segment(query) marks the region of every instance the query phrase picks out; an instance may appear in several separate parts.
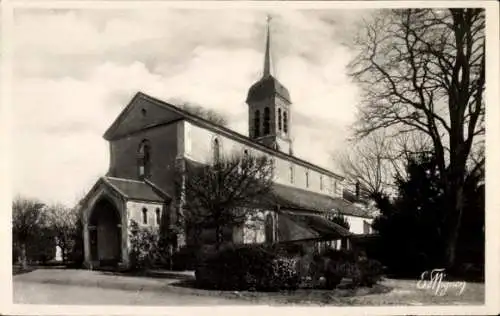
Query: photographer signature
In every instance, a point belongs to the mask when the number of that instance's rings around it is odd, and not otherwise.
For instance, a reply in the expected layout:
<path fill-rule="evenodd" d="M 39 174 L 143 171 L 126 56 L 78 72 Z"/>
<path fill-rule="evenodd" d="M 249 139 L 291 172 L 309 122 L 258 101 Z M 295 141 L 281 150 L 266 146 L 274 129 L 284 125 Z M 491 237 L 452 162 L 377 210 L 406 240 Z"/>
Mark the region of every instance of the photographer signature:
<path fill-rule="evenodd" d="M 431 271 L 426 271 L 421 274 L 421 279 L 417 283 L 417 288 L 422 289 L 433 290 L 436 296 L 443 296 L 447 294 L 450 289 L 456 289 L 456 295 L 461 295 L 464 291 L 466 287 L 466 281 L 460 281 L 452 282 L 444 281 L 445 275 L 446 277 L 445 269 L 434 269 Z"/>

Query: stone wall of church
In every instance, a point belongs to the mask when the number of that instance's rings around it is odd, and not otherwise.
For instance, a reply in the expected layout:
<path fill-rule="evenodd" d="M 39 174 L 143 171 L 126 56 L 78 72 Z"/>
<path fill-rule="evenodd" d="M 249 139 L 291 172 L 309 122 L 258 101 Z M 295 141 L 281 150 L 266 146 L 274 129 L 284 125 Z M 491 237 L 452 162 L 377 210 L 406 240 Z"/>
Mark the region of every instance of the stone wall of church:
<path fill-rule="evenodd" d="M 263 153 L 263 151 L 212 131 L 187 122 L 185 122 L 184 128 L 185 138 L 184 149 L 185 155 L 189 158 L 202 163 L 211 163 L 213 160 L 213 147 L 214 139 L 218 139 L 222 154 L 229 155 L 236 152 L 242 153 L 246 149 L 250 155 L 258 155 Z M 275 164 L 275 182 L 319 193 L 340 197 L 342 190 L 342 184 L 339 180 L 315 170 L 310 169 L 302 165 L 280 157 L 274 156 Z"/>
<path fill-rule="evenodd" d="M 248 218 L 242 228 L 243 237 L 243 243 L 247 244 L 252 243 L 265 243 L 265 217 L 267 214 L 267 212 L 259 212 L 251 218 Z"/>
<path fill-rule="evenodd" d="M 128 201 L 126 205 L 128 221 L 133 220 L 143 227 L 159 227 L 157 219 L 157 208 L 160 213 L 160 218 L 163 213 L 163 203 L 146 202 Z M 148 221 L 144 222 L 144 209 L 146 214 L 147 220 Z"/>
<path fill-rule="evenodd" d="M 175 191 L 173 179 L 175 174 L 175 164 L 176 158 L 183 146 L 178 146 L 183 144 L 182 138 L 184 134 L 182 132 L 184 121 L 179 121 L 174 123 L 141 131 L 120 139 L 111 141 L 110 146 L 111 152 L 109 174 L 111 176 L 132 179 L 139 179 L 138 162 L 138 151 L 140 144 L 143 140 L 148 140 L 151 147 L 150 157 L 151 175 L 151 181 L 157 185 L 167 193 L 173 197 Z"/>
<path fill-rule="evenodd" d="M 353 216 L 344 215 L 344 216 L 350 225 L 350 232 L 357 234 L 366 234 L 373 233 L 373 229 L 371 228 L 373 221 L 373 219 Z"/>

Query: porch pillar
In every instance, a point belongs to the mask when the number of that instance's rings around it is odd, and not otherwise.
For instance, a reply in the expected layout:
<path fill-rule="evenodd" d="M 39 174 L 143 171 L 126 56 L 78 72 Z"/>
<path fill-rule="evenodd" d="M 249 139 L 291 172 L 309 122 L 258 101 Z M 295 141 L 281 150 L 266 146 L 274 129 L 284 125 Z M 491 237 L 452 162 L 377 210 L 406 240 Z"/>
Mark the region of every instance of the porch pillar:
<path fill-rule="evenodd" d="M 129 267 L 130 261 L 129 257 L 130 247 L 130 237 L 128 231 L 128 220 L 127 211 L 126 209 L 124 210 L 120 210 L 121 223 L 117 225 L 120 229 L 121 235 L 121 246 L 120 244 L 121 250 L 121 261 L 119 265 L 121 269 L 128 269 Z"/>
<path fill-rule="evenodd" d="M 86 218 L 85 217 L 86 212 L 84 212 L 83 225 L 83 237 L 84 263 L 84 267 L 88 269 L 91 269 L 91 262 L 90 245 L 90 241 L 88 229 L 89 229 L 88 223 L 88 219 Z"/>

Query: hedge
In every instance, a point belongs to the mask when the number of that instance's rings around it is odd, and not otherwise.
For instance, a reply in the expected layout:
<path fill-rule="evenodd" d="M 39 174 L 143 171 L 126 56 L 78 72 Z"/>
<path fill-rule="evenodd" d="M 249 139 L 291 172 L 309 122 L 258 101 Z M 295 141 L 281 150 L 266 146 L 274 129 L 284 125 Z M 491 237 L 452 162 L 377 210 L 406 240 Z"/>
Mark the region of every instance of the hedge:
<path fill-rule="evenodd" d="M 197 267 L 195 273 L 197 283 L 199 287 L 222 290 L 248 290 L 271 291 L 299 288 L 300 278 L 297 268 L 297 260 L 293 258 L 283 256 L 276 253 L 264 246 L 228 246 L 202 260 Z"/>

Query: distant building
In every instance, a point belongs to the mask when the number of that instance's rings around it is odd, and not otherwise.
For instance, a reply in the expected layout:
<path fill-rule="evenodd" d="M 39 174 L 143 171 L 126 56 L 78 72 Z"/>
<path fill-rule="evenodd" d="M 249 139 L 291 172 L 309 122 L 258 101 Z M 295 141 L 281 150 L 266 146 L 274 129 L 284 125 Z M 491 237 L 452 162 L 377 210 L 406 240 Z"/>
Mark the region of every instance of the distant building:
<path fill-rule="evenodd" d="M 367 233 L 373 217 L 362 208 L 357 207 L 342 197 L 344 177 L 294 156 L 292 139 L 293 123 L 292 102 L 288 91 L 270 72 L 270 36 L 268 27 L 263 76 L 250 88 L 247 96 L 249 128 L 248 137 L 189 113 L 175 106 L 138 92 L 105 133 L 104 138 L 110 143 L 110 165 L 107 174 L 99 179 L 80 204 L 83 213 L 85 262 L 89 267 L 109 264 L 127 266 L 129 262 L 129 229 L 131 219 L 144 226 L 158 226 L 162 220 L 181 210 L 183 206 L 174 179 L 177 171 L 186 169 L 191 164 L 211 164 L 214 157 L 237 151 L 272 157 L 275 168 L 275 184 L 273 190 L 277 205 L 270 205 L 268 209 L 259 210 L 261 216 L 254 223 L 235 228 L 232 234 L 234 243 L 280 242 L 285 241 L 345 238 L 352 233 L 326 218 L 333 212 L 341 213 L 348 218 L 353 233 Z M 179 234 L 175 248 L 190 242 L 189 237 Z"/>

